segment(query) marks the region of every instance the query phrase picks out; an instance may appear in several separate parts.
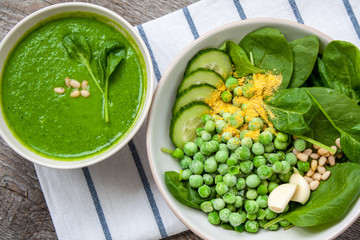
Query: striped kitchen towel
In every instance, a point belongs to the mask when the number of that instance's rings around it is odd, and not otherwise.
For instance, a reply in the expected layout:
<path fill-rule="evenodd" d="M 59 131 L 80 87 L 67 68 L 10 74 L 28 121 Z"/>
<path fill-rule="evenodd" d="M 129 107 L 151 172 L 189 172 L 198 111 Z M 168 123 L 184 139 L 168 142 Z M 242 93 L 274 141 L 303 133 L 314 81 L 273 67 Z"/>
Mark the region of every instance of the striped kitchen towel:
<path fill-rule="evenodd" d="M 36 169 L 56 231 L 59 239 L 160 239 L 183 231 L 187 229 L 171 211 L 162 198 L 155 184 L 151 174 L 147 158 L 145 143 L 146 128 L 145 123 L 135 137 L 119 152 L 105 161 L 86 168 L 74 170 L 55 170 L 36 165 Z M 227 23 L 252 18 L 280 18 L 299 22 L 313 27 L 336 39 L 349 41 L 360 47 L 360 29 L 359 25 L 360 11 L 360 0 L 215 0 L 203 0 L 180 10 L 136 27 L 151 53 L 157 83 L 172 60 L 189 44 L 197 38 L 210 30 Z"/>

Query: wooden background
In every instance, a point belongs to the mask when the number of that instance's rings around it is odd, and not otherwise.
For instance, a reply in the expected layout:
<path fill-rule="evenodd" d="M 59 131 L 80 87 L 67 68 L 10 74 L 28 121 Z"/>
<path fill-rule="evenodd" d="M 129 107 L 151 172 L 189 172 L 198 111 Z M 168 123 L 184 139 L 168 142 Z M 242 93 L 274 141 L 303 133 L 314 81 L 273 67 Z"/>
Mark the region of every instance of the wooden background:
<path fill-rule="evenodd" d="M 0 239 L 4 240 L 13 239 L 57 239 L 55 231 L 34 168 L 33 164 L 18 155 L 0 138 Z M 133 25 L 137 25 L 159 17 L 193 3 L 198 0 L 142 0 L 128 1 L 124 0 L 110 1 L 92 0 L 86 1 L 106 7 L 114 11 L 126 19 Z M 9 30 L 18 22 L 26 16 L 42 8 L 56 3 L 65 2 L 58 0 L 30 0 L 26 1 L 14 0 L 0 0 L 0 40 L 2 40 Z M 337 240 L 345 240 L 360 239 L 360 218 L 353 225 L 337 238 Z M 167 240 L 201 239 L 189 231 L 167 238 Z"/>

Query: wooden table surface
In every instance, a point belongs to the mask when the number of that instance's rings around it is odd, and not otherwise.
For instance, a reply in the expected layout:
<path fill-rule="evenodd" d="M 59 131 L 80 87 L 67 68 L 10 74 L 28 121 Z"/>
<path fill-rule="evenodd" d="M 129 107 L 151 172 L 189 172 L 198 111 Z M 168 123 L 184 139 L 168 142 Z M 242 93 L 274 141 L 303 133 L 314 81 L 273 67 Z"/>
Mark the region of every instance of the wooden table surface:
<path fill-rule="evenodd" d="M 57 239 L 57 238 L 36 173 L 33 164 L 18 155 L 0 138 L 0 239 L 4 240 L 11 239 Z M 107 0 L 103 1 L 97 0 L 86 1 L 94 3 L 108 8 L 114 11 L 126 19 L 133 25 L 137 25 L 159 17 L 193 3 L 198 0 L 139 0 L 133 1 L 119 0 L 115 1 Z M 30 0 L 26 1 L 14 0 L 0 0 L 0 39 L 1 41 L 14 25 L 26 16 L 42 8 L 56 3 L 65 2 L 57 0 Z M 360 239 L 360 220 L 358 219 L 354 224 L 336 239 L 346 240 L 355 239 Z M 201 239 L 190 231 L 185 232 L 168 238 L 168 240 L 183 239 Z"/>

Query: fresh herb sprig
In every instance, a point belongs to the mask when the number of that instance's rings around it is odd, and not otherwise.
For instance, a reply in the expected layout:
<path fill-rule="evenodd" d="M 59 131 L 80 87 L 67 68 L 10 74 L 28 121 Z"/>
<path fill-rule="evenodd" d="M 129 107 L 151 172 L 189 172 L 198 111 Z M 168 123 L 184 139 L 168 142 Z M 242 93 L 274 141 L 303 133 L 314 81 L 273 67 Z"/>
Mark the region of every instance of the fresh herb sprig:
<path fill-rule="evenodd" d="M 67 52 L 70 57 L 79 63 L 85 66 L 93 81 L 103 97 L 104 120 L 107 124 L 109 121 L 108 107 L 109 101 L 108 97 L 109 87 L 109 80 L 111 75 L 119 64 L 125 58 L 127 53 L 126 48 L 122 46 L 120 42 L 113 40 L 105 43 L 103 48 L 99 51 L 98 60 L 98 68 L 100 76 L 100 81 L 104 88 L 101 87 L 99 82 L 96 78 L 90 65 L 92 54 L 89 46 L 85 37 L 81 34 L 76 32 L 68 34 L 63 38 L 62 43 Z"/>

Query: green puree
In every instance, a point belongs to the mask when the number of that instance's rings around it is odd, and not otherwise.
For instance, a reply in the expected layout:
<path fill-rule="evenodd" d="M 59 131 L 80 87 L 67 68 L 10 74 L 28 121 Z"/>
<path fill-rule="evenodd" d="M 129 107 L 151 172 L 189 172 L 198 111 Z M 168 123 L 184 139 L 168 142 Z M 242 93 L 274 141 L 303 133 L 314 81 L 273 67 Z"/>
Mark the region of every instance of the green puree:
<path fill-rule="evenodd" d="M 127 40 L 125 31 L 106 23 L 111 21 L 94 15 L 74 13 L 66 16 L 59 16 L 42 24 L 26 35 L 13 50 L 8 59 L 2 75 L 1 84 L 1 102 L 8 124 L 22 142 L 31 149 L 48 157 L 60 160 L 78 160 L 86 156 L 100 153 L 117 142 L 129 129 L 132 125 L 142 104 L 142 98 L 145 94 L 146 76 L 142 57 L 137 54 L 138 50 L 133 40 Z M 127 57 L 119 65 L 111 76 L 109 82 L 109 117 L 110 121 L 105 123 L 103 115 L 103 97 L 93 82 L 85 67 L 69 57 L 65 49 L 61 44 L 63 37 L 72 32 L 78 32 L 85 36 L 91 49 L 92 55 L 91 66 L 96 77 L 100 77 L 97 71 L 97 55 L 105 41 L 115 39 L 121 41 L 127 49 Z M 64 80 L 66 76 L 79 81 L 88 80 L 90 96 L 86 98 L 82 97 L 74 98 L 69 97 L 72 89 L 66 87 Z M 64 87 L 66 90 L 64 94 L 58 94 L 54 92 L 54 87 Z"/>

